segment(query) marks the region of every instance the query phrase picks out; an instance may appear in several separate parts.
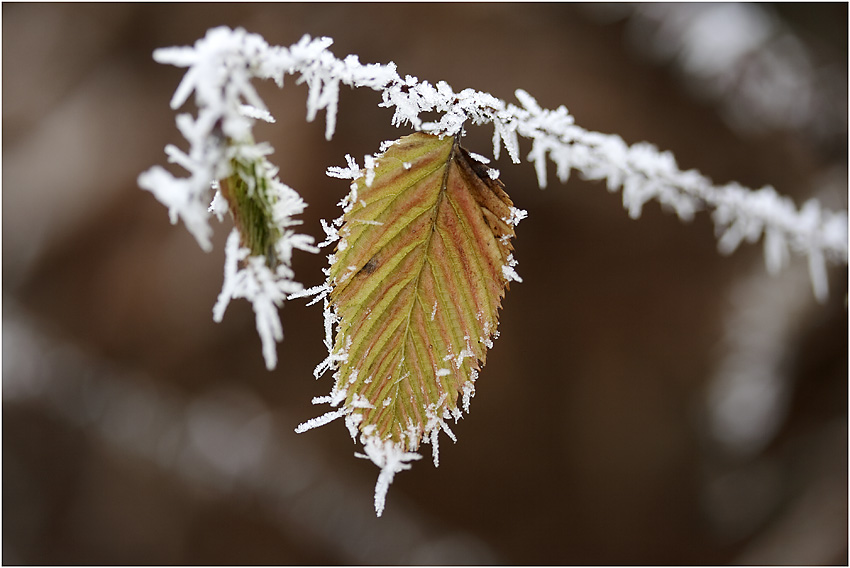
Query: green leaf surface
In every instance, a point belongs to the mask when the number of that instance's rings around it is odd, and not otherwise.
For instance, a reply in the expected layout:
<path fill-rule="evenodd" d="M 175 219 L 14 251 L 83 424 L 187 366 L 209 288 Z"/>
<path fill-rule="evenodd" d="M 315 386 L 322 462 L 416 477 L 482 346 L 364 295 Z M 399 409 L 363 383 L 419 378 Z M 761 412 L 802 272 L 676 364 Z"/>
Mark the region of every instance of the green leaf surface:
<path fill-rule="evenodd" d="M 485 167 L 471 158 L 455 138 L 416 133 L 396 141 L 352 187 L 329 274 L 330 302 L 338 318 L 334 350 L 338 357 L 335 392 L 344 396 L 351 422 L 364 434 L 414 451 L 429 432 L 434 440 L 444 418 L 460 417 L 459 398 L 467 411 L 474 384 L 496 331 L 501 300 L 513 271 L 510 238 L 514 236 L 512 203 L 499 181 L 490 178 Z"/>
<path fill-rule="evenodd" d="M 235 158 L 231 160 L 232 175 L 219 181 L 221 193 L 228 203 L 228 208 L 240 233 L 241 244 L 250 250 L 252 256 L 264 256 L 268 266 L 273 267 L 278 263 L 273 245 L 281 236 L 281 229 L 275 225 L 266 177 L 257 171 L 258 165 L 256 161 Z"/>

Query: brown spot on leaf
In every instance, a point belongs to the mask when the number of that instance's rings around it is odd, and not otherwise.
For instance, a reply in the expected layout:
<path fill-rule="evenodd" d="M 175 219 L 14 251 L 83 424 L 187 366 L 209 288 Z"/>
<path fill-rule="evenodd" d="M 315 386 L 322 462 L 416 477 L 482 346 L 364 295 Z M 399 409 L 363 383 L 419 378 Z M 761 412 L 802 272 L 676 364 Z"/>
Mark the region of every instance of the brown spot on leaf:
<path fill-rule="evenodd" d="M 358 271 L 358 275 L 369 275 L 375 272 L 379 265 L 377 258 L 377 254 L 376 256 L 371 257 L 369 261 Z"/>

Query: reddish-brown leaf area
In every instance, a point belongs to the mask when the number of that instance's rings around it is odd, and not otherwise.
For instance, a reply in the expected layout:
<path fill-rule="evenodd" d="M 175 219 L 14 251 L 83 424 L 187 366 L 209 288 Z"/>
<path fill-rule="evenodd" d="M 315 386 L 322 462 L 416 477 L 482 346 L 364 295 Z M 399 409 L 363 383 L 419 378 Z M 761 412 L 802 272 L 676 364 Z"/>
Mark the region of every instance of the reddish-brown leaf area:
<path fill-rule="evenodd" d="M 514 231 L 510 220 L 512 204 L 500 181 L 492 180 L 481 165 L 472 160 L 456 139 L 417 133 L 400 139 L 378 158 L 370 185 L 366 184 L 367 175 L 359 179 L 351 194 L 330 274 L 331 302 L 339 320 L 334 350 L 346 357 L 337 368 L 335 392 L 345 394 L 345 405 L 360 416 L 360 431 L 416 449 L 423 435 L 433 431 L 449 413 L 459 417 L 458 400 L 463 393 L 470 394 L 498 323 L 498 313 L 507 283 L 503 269 L 508 263 Z"/>

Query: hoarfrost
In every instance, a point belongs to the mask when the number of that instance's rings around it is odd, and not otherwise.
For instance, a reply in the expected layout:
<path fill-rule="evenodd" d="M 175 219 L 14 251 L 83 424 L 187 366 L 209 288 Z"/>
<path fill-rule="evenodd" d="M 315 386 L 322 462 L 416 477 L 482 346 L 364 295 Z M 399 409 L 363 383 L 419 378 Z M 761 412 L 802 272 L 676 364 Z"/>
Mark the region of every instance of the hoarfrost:
<path fill-rule="evenodd" d="M 254 310 L 257 330 L 262 342 L 263 354 L 267 368 L 271 370 L 276 366 L 277 360 L 275 342 L 283 340 L 283 332 L 277 309 L 289 295 L 302 290 L 302 285 L 292 280 L 293 273 L 288 266 L 280 265 L 273 271 L 266 265 L 264 257 L 251 257 L 249 249 L 241 247 L 238 229 L 233 229 L 228 237 L 225 249 L 224 283 L 213 310 L 213 321 L 220 322 L 231 299 L 244 298 L 251 302 Z M 241 261 L 245 265 L 241 268 L 237 267 Z"/>
<path fill-rule="evenodd" d="M 379 153 L 385 153 L 389 148 L 398 143 L 398 141 L 396 140 L 386 140 L 382 142 L 381 143 L 379 149 Z"/>
<path fill-rule="evenodd" d="M 510 208 L 510 217 L 503 219 L 508 224 L 513 226 L 517 226 L 523 219 L 527 218 L 528 214 L 526 210 L 519 209 L 512 206 Z"/>
<path fill-rule="evenodd" d="M 358 457 L 370 460 L 381 469 L 375 488 L 375 509 L 377 516 L 381 516 L 385 507 L 386 495 L 396 473 L 406 470 L 411 468 L 410 461 L 421 459 L 421 454 L 405 451 L 402 444 L 380 439 L 374 436 L 368 436 L 365 432 L 361 437 L 365 454 L 354 454 Z"/>
<path fill-rule="evenodd" d="M 478 376 L 478 372 L 474 369 L 470 376 L 470 380 L 465 383 L 462 387 L 462 403 L 464 412 L 469 413 L 471 398 L 474 397 L 475 391 L 474 383 Z"/>
<path fill-rule="evenodd" d="M 224 217 L 229 211 L 229 207 L 226 200 L 222 195 L 217 181 L 213 183 L 213 189 L 215 190 L 215 194 L 209 206 L 208 211 L 216 216 L 220 223 L 223 221 Z"/>
<path fill-rule="evenodd" d="M 357 393 L 354 393 L 352 397 L 351 408 L 371 409 L 375 408 L 373 404 L 364 396 Z"/>
<path fill-rule="evenodd" d="M 307 305 L 310 306 L 324 299 L 331 290 L 326 284 L 314 286 L 289 295 L 286 300 L 296 299 L 306 297 L 315 296 Z"/>
<path fill-rule="evenodd" d="M 349 410 L 345 408 L 336 410 L 325 413 L 325 414 L 307 421 L 298 425 L 295 430 L 296 433 L 302 433 L 315 428 L 322 426 L 335 420 L 347 414 Z"/>
<path fill-rule="evenodd" d="M 239 105 L 239 110 L 243 116 L 250 118 L 262 120 L 268 123 L 275 123 L 275 120 L 268 110 L 259 108 L 246 104 Z"/>
<path fill-rule="evenodd" d="M 464 338 L 466 342 L 466 347 L 463 349 L 461 351 L 454 360 L 456 369 L 460 369 L 462 365 L 465 358 L 474 358 L 475 354 L 470 344 L 470 340 L 469 336 L 465 336 Z"/>
<path fill-rule="evenodd" d="M 330 406 L 335 407 L 342 403 L 346 399 L 347 393 L 347 389 L 343 387 L 339 388 L 334 388 L 331 393 L 331 399 Z"/>
<path fill-rule="evenodd" d="M 518 275 L 514 268 L 518 264 L 516 260 L 513 258 L 513 254 L 509 254 L 507 258 L 507 264 L 502 267 L 503 275 L 507 282 L 513 281 L 522 282 L 522 278 Z"/>
<path fill-rule="evenodd" d="M 352 156 L 346 154 L 345 158 L 348 166 L 344 168 L 343 167 L 333 166 L 327 168 L 326 173 L 327 176 L 335 178 L 356 180 L 363 176 L 363 173 Z"/>
<path fill-rule="evenodd" d="M 375 178 L 375 168 L 379 165 L 374 156 L 368 155 L 364 157 L 365 171 L 365 185 L 370 188 Z"/>
<path fill-rule="evenodd" d="M 351 413 L 346 415 L 345 420 L 345 424 L 347 428 L 352 439 L 356 442 L 357 433 L 359 424 L 363 421 L 363 415 L 359 413 Z"/>
<path fill-rule="evenodd" d="M 431 432 L 430 438 L 430 442 L 432 446 L 432 454 L 433 462 L 435 467 L 439 467 L 439 429 L 434 428 Z"/>

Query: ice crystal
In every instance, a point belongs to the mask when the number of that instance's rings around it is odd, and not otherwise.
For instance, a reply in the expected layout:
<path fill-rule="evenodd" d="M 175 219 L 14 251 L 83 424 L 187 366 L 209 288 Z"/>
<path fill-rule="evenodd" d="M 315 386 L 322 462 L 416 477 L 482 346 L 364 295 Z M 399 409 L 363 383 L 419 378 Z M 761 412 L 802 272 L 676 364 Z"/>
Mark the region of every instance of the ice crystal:
<path fill-rule="evenodd" d="M 502 267 L 502 271 L 504 276 L 507 281 L 511 281 L 522 282 L 522 278 L 518 274 L 514 268 L 517 264 L 517 261 L 514 259 L 512 254 L 510 254 L 507 260 L 507 264 Z"/>
<path fill-rule="evenodd" d="M 400 443 L 380 439 L 376 436 L 370 436 L 363 432 L 361 439 L 365 454 L 355 453 L 357 457 L 368 459 L 381 469 L 376 485 L 374 503 L 377 516 L 381 516 L 385 507 L 387 491 L 396 473 L 411 468 L 410 462 L 421 458 L 421 454 L 406 451 Z"/>
<path fill-rule="evenodd" d="M 294 274 L 287 264 L 279 264 L 274 271 L 268 267 L 263 257 L 250 256 L 250 250 L 240 246 L 240 237 L 237 229 L 233 229 L 228 237 L 225 249 L 224 283 L 213 310 L 213 321 L 220 322 L 231 299 L 244 298 L 250 301 L 254 310 L 257 330 L 262 342 L 262 348 L 266 367 L 270 370 L 274 369 L 277 363 L 276 342 L 283 340 L 283 331 L 279 316 L 278 309 L 289 295 L 301 290 L 303 285 L 292 280 Z"/>
<path fill-rule="evenodd" d="M 314 428 L 316 428 L 331 422 L 346 415 L 350 410 L 344 408 L 328 412 L 318 417 L 309 420 L 297 426 L 295 430 L 296 433 L 302 433 Z"/>

